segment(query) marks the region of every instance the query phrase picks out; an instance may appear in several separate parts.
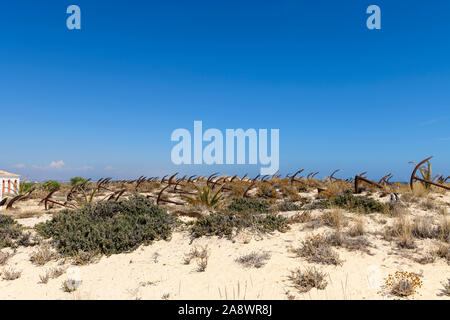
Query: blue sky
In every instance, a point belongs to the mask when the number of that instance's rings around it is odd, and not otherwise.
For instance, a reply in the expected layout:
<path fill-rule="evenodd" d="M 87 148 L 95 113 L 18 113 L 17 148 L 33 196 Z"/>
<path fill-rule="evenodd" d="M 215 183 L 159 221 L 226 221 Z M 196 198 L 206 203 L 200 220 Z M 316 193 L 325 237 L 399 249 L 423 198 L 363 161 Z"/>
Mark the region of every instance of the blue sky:
<path fill-rule="evenodd" d="M 0 11 L 0 87 L 1 129 L 3 133 L 0 169 L 16 172 L 33 179 L 67 179 L 73 176 L 127 178 L 158 175 L 178 171 L 186 173 L 258 173 L 260 166 L 176 166 L 171 163 L 170 152 L 175 143 L 170 141 L 171 132 L 177 128 L 193 129 L 193 120 L 202 120 L 204 128 L 266 128 L 280 129 L 280 172 L 287 173 L 300 168 L 326 175 L 338 167 L 342 178 L 367 170 L 370 177 L 377 178 L 391 171 L 396 179 L 405 180 L 411 171 L 408 161 L 417 161 L 434 154 L 433 166 L 436 173 L 449 174 L 450 150 L 450 1 L 444 1 L 294 1 L 98 1 L 31 1 L 5 0 Z M 71 31 L 66 28 L 66 7 L 72 4 L 80 5 L 82 15 L 82 30 Z M 382 30 L 367 30 L 365 9 L 373 3 L 381 7 Z"/>

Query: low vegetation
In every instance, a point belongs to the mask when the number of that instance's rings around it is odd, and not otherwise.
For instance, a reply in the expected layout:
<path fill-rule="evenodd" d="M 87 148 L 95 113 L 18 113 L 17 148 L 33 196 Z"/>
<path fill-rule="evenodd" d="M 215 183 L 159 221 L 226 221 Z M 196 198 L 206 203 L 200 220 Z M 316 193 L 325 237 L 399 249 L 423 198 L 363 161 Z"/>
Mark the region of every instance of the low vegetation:
<path fill-rule="evenodd" d="M 316 236 L 311 236 L 302 242 L 301 247 L 293 250 L 297 255 L 297 256 L 305 258 L 308 262 L 312 263 L 316 263 L 328 265 L 341 265 L 342 261 L 339 257 L 337 253 L 332 249 L 329 243 L 325 237 L 321 235 L 314 235 Z"/>
<path fill-rule="evenodd" d="M 22 228 L 12 217 L 3 215 L 0 214 L 0 248 L 9 247 L 14 246 L 17 241 L 21 238 L 22 234 Z"/>
<path fill-rule="evenodd" d="M 64 210 L 57 214 L 49 221 L 36 225 L 35 230 L 45 238 L 52 238 L 59 252 L 64 255 L 74 256 L 82 252 L 95 252 L 108 255 L 116 253 L 131 251 L 142 244 L 147 244 L 154 240 L 167 239 L 171 236 L 176 220 L 165 211 L 157 206 L 151 201 L 142 196 L 132 196 L 130 199 L 116 202 L 101 202 L 75 210 Z"/>
<path fill-rule="evenodd" d="M 270 258 L 271 257 L 270 253 L 263 251 L 265 252 L 253 252 L 242 256 L 236 259 L 236 261 L 245 267 L 250 268 L 260 268 L 264 266 Z"/>
<path fill-rule="evenodd" d="M 377 212 L 382 213 L 386 211 L 386 206 L 380 202 L 366 196 L 355 196 L 350 192 L 345 192 L 334 199 L 328 200 L 323 200 L 317 203 L 314 207 L 325 209 L 332 207 L 336 207 L 348 210 L 349 211 L 365 213 L 373 213 Z"/>
<path fill-rule="evenodd" d="M 2 272 L 2 276 L 3 280 L 10 281 L 18 279 L 21 275 L 21 271 L 16 271 L 12 269 L 6 269 Z"/>
<path fill-rule="evenodd" d="M 227 209 L 231 212 L 240 213 L 265 213 L 269 212 L 270 203 L 264 199 L 250 198 L 234 198 L 229 205 Z"/>
<path fill-rule="evenodd" d="M 190 230 L 192 237 L 196 238 L 204 236 L 217 236 L 221 237 L 225 236 L 230 237 L 244 229 L 252 229 L 255 231 L 264 233 L 276 231 L 284 232 L 289 228 L 287 219 L 277 215 L 264 215 L 266 216 L 250 214 L 222 213 L 211 213 L 210 215 L 201 217 L 192 223 Z"/>
<path fill-rule="evenodd" d="M 387 279 L 386 279 L 385 283 L 391 293 L 397 296 L 402 297 L 407 297 L 412 295 L 416 293 L 419 288 L 421 288 L 423 283 L 419 276 L 412 272 L 398 271 L 393 274 L 388 275 Z"/>
<path fill-rule="evenodd" d="M 320 290 L 325 289 L 327 285 L 327 281 L 325 280 L 326 274 L 319 271 L 314 268 L 308 268 L 302 272 L 301 268 L 291 272 L 291 274 L 288 279 L 293 283 L 295 287 L 300 293 L 304 293 L 309 291 L 313 288 Z"/>

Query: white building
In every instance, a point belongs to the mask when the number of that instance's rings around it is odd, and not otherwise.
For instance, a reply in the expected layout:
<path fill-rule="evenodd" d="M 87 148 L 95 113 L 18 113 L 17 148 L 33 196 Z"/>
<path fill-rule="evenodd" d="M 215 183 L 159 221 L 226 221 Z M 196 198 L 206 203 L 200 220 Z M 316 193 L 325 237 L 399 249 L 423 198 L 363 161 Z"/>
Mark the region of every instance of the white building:
<path fill-rule="evenodd" d="M 0 202 L 3 198 L 3 195 L 10 194 L 14 194 L 18 190 L 20 182 L 20 175 L 15 174 L 0 170 Z M 2 207 L 0 207 L 1 211 Z"/>

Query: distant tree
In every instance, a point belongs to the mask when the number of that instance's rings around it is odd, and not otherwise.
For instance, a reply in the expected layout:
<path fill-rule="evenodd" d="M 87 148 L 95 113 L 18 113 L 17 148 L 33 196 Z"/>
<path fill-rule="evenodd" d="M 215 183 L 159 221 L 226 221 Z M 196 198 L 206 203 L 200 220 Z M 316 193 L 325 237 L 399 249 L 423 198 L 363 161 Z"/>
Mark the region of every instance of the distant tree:
<path fill-rule="evenodd" d="M 71 185 L 73 186 L 81 184 L 87 181 L 85 178 L 81 177 L 74 177 L 70 179 Z"/>
<path fill-rule="evenodd" d="M 54 180 L 49 180 L 44 183 L 42 187 L 43 187 L 43 189 L 47 191 L 51 191 L 55 189 L 56 188 L 60 188 L 62 184 Z"/>

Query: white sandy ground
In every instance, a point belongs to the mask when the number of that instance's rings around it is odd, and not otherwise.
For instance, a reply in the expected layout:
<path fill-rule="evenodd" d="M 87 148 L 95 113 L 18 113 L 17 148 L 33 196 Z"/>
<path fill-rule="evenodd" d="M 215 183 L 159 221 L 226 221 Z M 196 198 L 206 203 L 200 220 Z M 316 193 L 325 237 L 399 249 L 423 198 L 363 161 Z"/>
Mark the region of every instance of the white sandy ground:
<path fill-rule="evenodd" d="M 57 261 L 48 262 L 45 266 L 35 266 L 29 260 L 29 255 L 37 249 L 20 247 L 3 269 L 11 268 L 22 272 L 21 278 L 12 281 L 0 280 L 0 299 L 162 299 L 163 295 L 171 299 L 286 299 L 290 295 L 298 299 L 391 299 L 396 297 L 391 296 L 383 286 L 384 280 L 388 274 L 400 270 L 410 271 L 420 274 L 424 285 L 411 299 L 449 299 L 442 291 L 442 282 L 450 276 L 450 266 L 441 259 L 426 265 L 418 264 L 407 258 L 396 254 L 396 245 L 370 235 L 368 240 L 378 248 L 371 248 L 372 255 L 359 252 L 350 252 L 345 249 L 336 249 L 344 262 L 342 266 L 314 265 L 327 274 L 328 286 L 323 290 L 314 289 L 304 294 L 299 294 L 288 279 L 291 270 L 311 265 L 290 251 L 290 247 L 298 247 L 302 239 L 311 234 L 321 233 L 329 228 L 308 229 L 304 230 L 305 224 L 295 224 L 290 231 L 283 233 L 278 232 L 261 238 L 244 233 L 232 241 L 215 237 L 197 239 L 191 245 L 189 235 L 185 232 L 176 232 L 170 241 L 159 241 L 147 246 L 142 246 L 131 253 L 102 257 L 99 262 L 84 266 L 77 267 L 82 283 L 74 293 L 67 293 L 62 290 L 62 283 L 68 276 L 64 274 L 58 278 L 49 280 L 48 284 L 41 284 L 39 276 L 52 267 L 60 267 L 69 268 L 69 264 L 59 266 Z M 259 269 L 247 269 L 235 261 L 237 257 L 255 251 L 268 251 L 272 257 L 265 266 Z M 206 271 L 200 273 L 194 260 L 190 265 L 184 264 L 184 258 L 193 246 L 206 246 L 211 251 Z M 49 216 L 42 216 L 37 218 L 21 219 L 21 223 L 31 225 L 30 219 L 41 222 Z"/>

